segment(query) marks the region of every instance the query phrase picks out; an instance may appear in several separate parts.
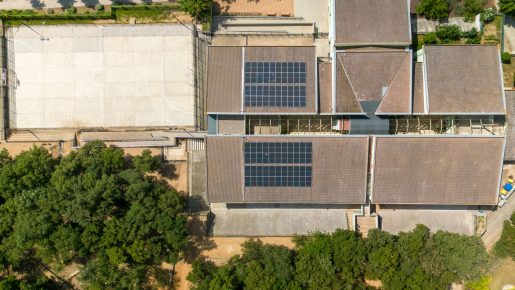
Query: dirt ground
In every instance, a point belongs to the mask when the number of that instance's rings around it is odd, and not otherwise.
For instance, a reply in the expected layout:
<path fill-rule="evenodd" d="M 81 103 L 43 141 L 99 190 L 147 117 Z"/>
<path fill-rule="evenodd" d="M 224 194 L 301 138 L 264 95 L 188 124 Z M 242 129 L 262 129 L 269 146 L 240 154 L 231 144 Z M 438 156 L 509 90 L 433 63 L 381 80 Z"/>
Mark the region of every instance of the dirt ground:
<path fill-rule="evenodd" d="M 215 13 L 219 14 L 240 15 L 262 15 L 293 16 L 294 12 L 294 0 L 215 0 Z"/>
<path fill-rule="evenodd" d="M 510 284 L 515 286 L 515 262 L 511 258 L 507 258 L 500 261 L 500 262 L 491 272 L 492 281 L 490 285 L 490 289 L 495 290 L 499 290 L 503 289 L 503 286 Z"/>

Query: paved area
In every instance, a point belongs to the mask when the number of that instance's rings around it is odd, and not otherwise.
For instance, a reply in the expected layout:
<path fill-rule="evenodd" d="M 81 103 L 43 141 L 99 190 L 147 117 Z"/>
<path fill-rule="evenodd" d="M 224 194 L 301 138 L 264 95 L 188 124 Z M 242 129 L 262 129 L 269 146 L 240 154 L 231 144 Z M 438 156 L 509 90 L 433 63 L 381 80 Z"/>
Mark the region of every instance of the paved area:
<path fill-rule="evenodd" d="M 511 53 L 514 54 L 515 52 L 515 48 L 513 47 L 515 43 L 515 20 L 513 17 L 506 15 L 505 18 L 505 23 L 504 27 L 505 31 L 505 37 L 507 40 L 511 45 Z M 506 51 L 509 47 L 505 47 Z"/>
<path fill-rule="evenodd" d="M 463 17 L 452 17 L 444 22 L 434 21 L 423 18 L 417 18 L 415 22 L 413 17 L 411 23 L 413 32 L 419 34 L 423 34 L 436 31 L 436 26 L 441 25 L 458 25 L 462 31 L 469 31 L 475 27 L 475 22 L 466 22 Z"/>
<path fill-rule="evenodd" d="M 315 23 L 315 25 L 319 33 L 329 33 L 329 21 L 330 17 L 329 8 L 329 0 L 295 0 L 294 7 L 294 15 L 297 17 L 302 17 L 307 21 Z"/>
<path fill-rule="evenodd" d="M 9 27 L 8 36 L 14 51 L 10 52 L 10 58 L 14 60 L 14 67 L 17 77 L 17 88 L 15 94 L 15 118 L 17 128 L 137 127 L 186 126 L 194 126 L 194 102 L 193 73 L 192 34 L 185 26 L 170 24 L 168 25 L 80 25 L 58 26 L 32 26 L 33 31 L 27 27 Z"/>
<path fill-rule="evenodd" d="M 506 204 L 501 208 L 497 208 L 497 210 L 487 215 L 487 228 L 485 234 L 481 237 L 484 243 L 488 250 L 490 250 L 500 237 L 502 232 L 503 224 L 504 221 L 509 219 L 511 215 L 515 210 L 515 196 L 512 195 L 508 200 Z"/>
<path fill-rule="evenodd" d="M 465 210 L 453 209 L 448 210 L 428 209 L 402 209 L 400 210 L 381 210 L 379 214 L 381 218 L 381 227 L 382 229 L 391 233 L 406 232 L 414 229 L 417 224 L 424 224 L 435 233 L 438 230 L 444 230 L 452 232 L 470 235 L 474 234 L 474 214 L 478 211 L 463 209 Z"/>
<path fill-rule="evenodd" d="M 190 196 L 189 205 L 191 211 L 208 211 L 209 207 L 206 202 L 207 198 L 207 179 L 206 160 L 206 156 L 205 151 L 192 151 L 188 153 L 188 168 L 190 177 L 188 181 L 190 190 L 189 195 Z"/>
<path fill-rule="evenodd" d="M 338 228 L 347 229 L 347 224 L 346 211 L 342 209 L 294 209 L 288 208 L 266 209 L 234 209 L 212 208 L 213 214 L 215 215 L 213 233 L 216 236 L 242 236 L 246 237 L 273 236 L 291 236 L 295 234 L 306 234 L 313 231 L 332 232 Z"/>

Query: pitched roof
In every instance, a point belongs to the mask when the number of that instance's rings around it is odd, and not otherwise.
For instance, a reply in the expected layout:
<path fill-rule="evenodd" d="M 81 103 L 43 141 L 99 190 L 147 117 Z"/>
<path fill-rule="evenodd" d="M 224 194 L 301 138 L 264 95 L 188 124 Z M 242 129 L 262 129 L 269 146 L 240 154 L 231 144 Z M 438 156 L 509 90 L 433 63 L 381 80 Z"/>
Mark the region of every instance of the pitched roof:
<path fill-rule="evenodd" d="M 315 90 L 316 84 L 316 59 L 314 46 L 276 47 L 236 47 L 210 46 L 208 52 L 208 72 L 207 95 L 207 113 L 314 113 L 316 110 L 316 94 Z M 243 73 L 244 62 L 304 62 L 306 66 L 306 107 L 267 107 L 245 106 L 242 102 L 244 73 Z"/>
<path fill-rule="evenodd" d="M 504 143 L 504 137 L 376 137 L 373 170 L 373 179 L 372 202 L 380 204 L 417 204 L 450 205 L 489 205 L 496 204 L 500 180 Z"/>
<path fill-rule="evenodd" d="M 502 78 L 499 55 L 498 46 L 478 45 L 432 45 L 424 47 L 425 77 L 427 86 L 426 90 L 427 94 L 426 99 L 428 103 L 429 114 L 505 114 L 505 109 Z"/>
<path fill-rule="evenodd" d="M 411 41 L 408 0 L 335 0 L 335 32 L 336 38 L 335 42 L 337 46 L 344 45 L 365 45 L 370 44 L 381 45 L 409 45 Z"/>
<path fill-rule="evenodd" d="M 367 180 L 368 152 L 369 138 L 361 136 L 331 137 L 310 137 L 248 136 L 244 137 L 238 136 L 207 136 L 208 202 L 263 203 L 327 203 L 364 204 Z M 312 142 L 312 179 L 310 187 L 253 187 L 246 187 L 244 183 L 245 160 L 243 154 L 244 142 Z"/>
<path fill-rule="evenodd" d="M 379 49 L 367 50 L 360 49 L 356 50 L 352 49 L 336 53 L 336 111 L 339 113 L 361 113 L 362 109 L 359 103 L 366 101 L 374 101 L 381 102 L 375 114 L 407 114 L 411 112 L 411 69 L 412 61 L 410 53 L 402 49 Z"/>

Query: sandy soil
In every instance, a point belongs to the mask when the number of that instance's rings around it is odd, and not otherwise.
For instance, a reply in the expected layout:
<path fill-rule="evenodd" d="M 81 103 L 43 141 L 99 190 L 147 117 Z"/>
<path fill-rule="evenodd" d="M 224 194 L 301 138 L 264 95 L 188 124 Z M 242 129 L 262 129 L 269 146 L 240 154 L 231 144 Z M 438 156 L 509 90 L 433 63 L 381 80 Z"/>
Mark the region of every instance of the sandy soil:
<path fill-rule="evenodd" d="M 294 0 L 215 0 L 215 12 L 218 12 L 219 14 L 242 15 L 274 15 L 293 16 L 294 12 Z"/>
<path fill-rule="evenodd" d="M 498 266 L 494 268 L 491 272 L 492 281 L 490 285 L 490 289 L 495 290 L 499 290 L 503 288 L 507 284 L 515 285 L 515 262 L 511 258 L 507 258 L 502 260 Z"/>

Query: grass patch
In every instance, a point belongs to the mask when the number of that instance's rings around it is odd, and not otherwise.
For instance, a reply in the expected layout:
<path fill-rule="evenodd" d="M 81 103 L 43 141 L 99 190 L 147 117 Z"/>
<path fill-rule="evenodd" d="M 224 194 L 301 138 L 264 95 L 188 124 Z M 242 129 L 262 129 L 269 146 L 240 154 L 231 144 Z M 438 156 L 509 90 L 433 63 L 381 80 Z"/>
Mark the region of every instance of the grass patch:
<path fill-rule="evenodd" d="M 5 10 L 0 12 L 0 19 L 2 19 L 5 25 L 18 26 L 26 24 L 29 25 L 39 25 L 43 24 L 48 25 L 71 24 L 89 24 L 94 23 L 98 20 L 113 20 L 117 22 L 127 22 L 130 18 L 143 19 L 152 22 L 158 22 L 167 18 L 172 11 L 179 11 L 179 6 L 176 4 L 171 4 L 161 5 L 155 4 L 153 5 L 113 5 L 109 11 L 87 11 L 83 13 L 71 14 L 72 13 L 46 14 L 40 11 L 28 10 Z"/>
<path fill-rule="evenodd" d="M 502 289 L 503 286 L 509 284 L 515 285 L 515 275 L 512 274 L 515 273 L 515 262 L 510 258 L 506 258 L 499 261 L 499 264 L 495 267 L 493 269 L 490 274 L 492 281 L 491 279 L 490 289 Z"/>
<path fill-rule="evenodd" d="M 143 5 L 141 6 L 128 6 L 114 7 L 113 12 L 114 16 L 117 21 L 122 21 L 127 20 L 130 18 L 143 19 L 147 19 L 156 21 L 165 19 L 169 16 L 170 12 L 176 11 L 180 10 L 178 5 Z"/>

